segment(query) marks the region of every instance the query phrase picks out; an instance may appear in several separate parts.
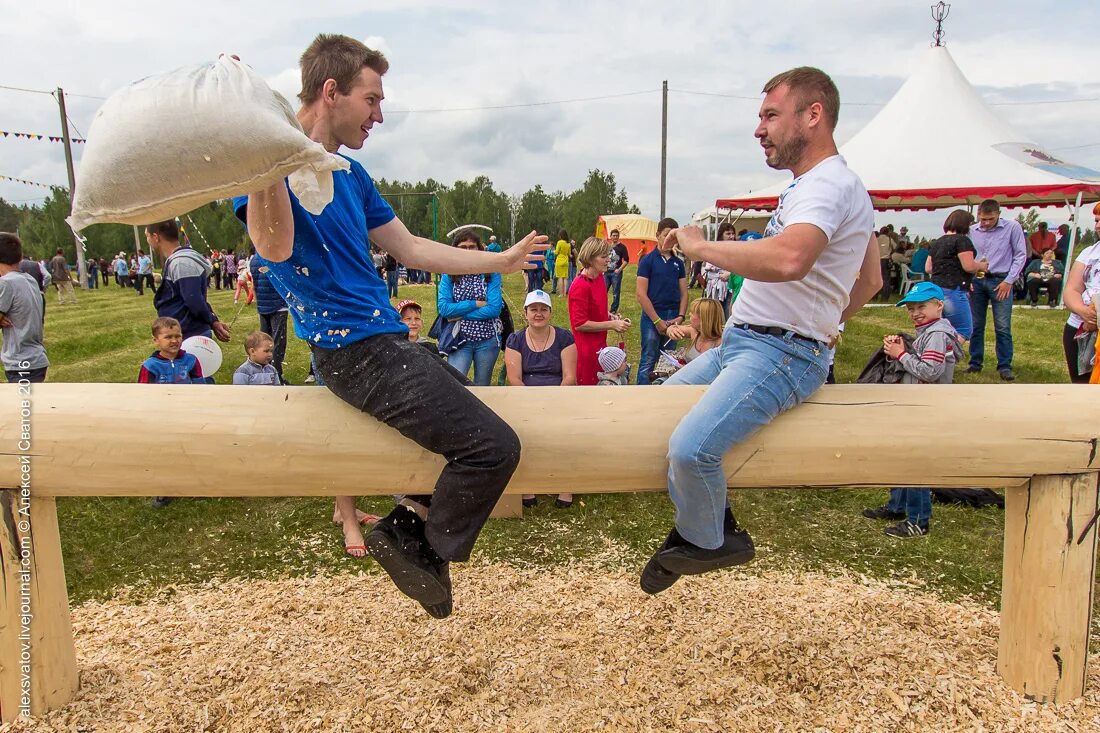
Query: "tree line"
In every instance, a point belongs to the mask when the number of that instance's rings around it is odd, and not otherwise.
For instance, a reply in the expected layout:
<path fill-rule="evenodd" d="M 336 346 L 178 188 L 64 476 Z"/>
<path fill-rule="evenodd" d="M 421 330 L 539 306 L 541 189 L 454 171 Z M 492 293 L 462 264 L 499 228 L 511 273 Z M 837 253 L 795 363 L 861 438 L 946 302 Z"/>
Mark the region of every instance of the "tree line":
<path fill-rule="evenodd" d="M 641 213 L 630 201 L 627 192 L 618 186 L 613 173 L 592 169 L 580 187 L 570 192 L 548 192 L 539 184 L 518 197 L 496 190 L 486 175 L 447 186 L 432 179 L 416 182 L 376 179 L 376 186 L 405 224 L 415 235 L 445 241 L 447 232 L 466 223 L 490 226 L 501 242 L 509 243 L 513 221 L 517 238 L 533 230 L 553 236 L 563 227 L 579 242 L 594 233 L 598 216 L 606 214 Z M 26 250 L 36 260 L 51 257 L 59 246 L 75 261 L 73 234 L 64 220 L 72 209 L 68 190 L 56 186 L 41 204 L 17 206 L 0 198 L 0 231 L 18 232 Z M 211 202 L 178 218 L 193 248 L 205 253 L 213 249 L 247 251 L 249 243 L 243 226 L 235 217 L 229 200 Z M 101 223 L 84 229 L 86 256 L 110 259 L 120 251 L 133 252 L 136 246 L 133 226 Z M 138 242 L 144 247 L 144 238 L 139 231 Z"/>

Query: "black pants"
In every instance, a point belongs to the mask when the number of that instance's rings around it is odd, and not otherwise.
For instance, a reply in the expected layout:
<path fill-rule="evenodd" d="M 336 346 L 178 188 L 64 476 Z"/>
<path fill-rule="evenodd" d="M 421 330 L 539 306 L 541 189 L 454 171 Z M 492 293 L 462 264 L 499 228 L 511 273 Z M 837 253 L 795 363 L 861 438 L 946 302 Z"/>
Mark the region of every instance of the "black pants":
<path fill-rule="evenodd" d="M 1091 374 L 1087 373 L 1083 375 L 1077 374 L 1078 352 L 1078 345 L 1075 337 L 1076 329 L 1068 324 L 1064 327 L 1063 336 L 1063 346 L 1070 378 L 1072 383 L 1086 384 L 1090 382 Z"/>
<path fill-rule="evenodd" d="M 1062 281 L 1057 279 L 1053 279 L 1049 281 L 1044 281 L 1040 278 L 1027 278 L 1027 290 L 1028 296 L 1032 304 L 1037 304 L 1039 297 L 1039 290 L 1044 287 L 1047 287 L 1048 297 L 1048 305 L 1056 305 L 1060 297 L 1062 285 Z"/>
<path fill-rule="evenodd" d="M 884 300 L 888 299 L 893 290 L 892 283 L 893 278 L 892 275 L 893 272 L 891 264 L 891 259 L 880 259 L 880 267 L 883 284 L 882 288 L 877 296 Z"/>
<path fill-rule="evenodd" d="M 274 341 L 273 363 L 278 373 L 281 382 L 283 379 L 283 366 L 287 344 L 287 323 L 288 311 L 284 310 L 273 313 L 267 314 L 259 314 L 260 331 L 269 335 Z"/>
<path fill-rule="evenodd" d="M 317 370 L 329 390 L 346 402 L 394 428 L 430 452 L 442 455 L 448 460 L 430 496 L 409 496 L 429 508 L 425 534 L 434 551 L 444 560 L 463 561 L 469 557 L 479 533 L 517 467 L 520 455 L 520 441 L 513 430 L 465 387 L 470 382 L 421 345 L 410 342 L 402 335 L 381 335 L 334 350 L 312 347 Z"/>
<path fill-rule="evenodd" d="M 144 291 L 144 286 L 148 286 L 150 290 L 155 290 L 155 283 L 153 273 L 147 273 L 145 274 L 139 274 L 136 276 L 135 287 L 139 295 L 143 295 Z"/>
<path fill-rule="evenodd" d="M 48 367 L 25 370 L 5 370 L 5 374 L 6 378 L 9 383 L 17 383 L 24 379 L 31 383 L 45 383 Z"/>

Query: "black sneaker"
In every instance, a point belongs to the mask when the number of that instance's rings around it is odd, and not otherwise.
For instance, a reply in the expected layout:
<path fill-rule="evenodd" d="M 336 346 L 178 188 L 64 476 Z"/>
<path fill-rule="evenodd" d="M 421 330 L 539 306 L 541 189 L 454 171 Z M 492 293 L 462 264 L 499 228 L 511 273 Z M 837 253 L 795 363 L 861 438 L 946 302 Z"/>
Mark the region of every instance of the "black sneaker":
<path fill-rule="evenodd" d="M 559 509 L 566 509 L 571 508 L 573 504 L 573 500 L 566 501 L 556 497 L 555 502 L 555 507 Z"/>
<path fill-rule="evenodd" d="M 966 373 L 979 373 L 982 371 L 982 367 L 971 364 L 965 369 Z"/>
<path fill-rule="evenodd" d="M 1010 382 L 1015 380 L 1015 375 L 1011 369 L 999 369 L 999 375 L 1002 381 Z"/>
<path fill-rule="evenodd" d="M 163 496 L 157 496 L 152 499 L 151 504 L 153 508 L 164 508 L 173 501 L 173 497 Z"/>
<path fill-rule="evenodd" d="M 531 497 L 522 499 L 522 506 L 526 508 L 531 508 L 535 507 L 538 503 L 537 497 Z"/>
<path fill-rule="evenodd" d="M 431 548 L 424 535 L 424 521 L 414 512 L 402 506 L 398 506 L 389 515 L 378 521 L 365 539 L 368 552 L 389 575 L 399 590 L 426 608 L 450 606 L 451 594 L 447 565 Z"/>
<path fill-rule="evenodd" d="M 440 567 L 440 579 L 447 592 L 447 598 L 441 603 L 428 605 L 421 602 L 422 607 L 432 616 L 437 619 L 443 619 L 451 615 L 453 608 L 451 591 L 452 593 L 452 589 L 449 571 L 449 563 L 444 561 Z"/>
<path fill-rule="evenodd" d="M 670 587 L 680 578 L 680 574 L 670 572 L 661 565 L 657 556 L 663 551 L 685 543 L 675 528 L 674 528 L 661 546 L 643 569 L 640 578 L 640 585 L 643 591 L 651 595 L 658 593 Z"/>
<path fill-rule="evenodd" d="M 867 518 L 873 519 L 898 520 L 902 520 L 906 518 L 905 512 L 893 511 L 884 505 L 879 507 L 864 509 L 862 515 Z"/>
<path fill-rule="evenodd" d="M 738 526 L 727 509 L 727 521 L 723 545 L 716 549 L 705 549 L 685 541 L 681 544 L 660 550 L 655 556 L 660 565 L 667 571 L 681 575 L 694 575 L 747 563 L 755 557 L 754 545 L 749 534 Z"/>
<path fill-rule="evenodd" d="M 889 536 L 893 537 L 906 539 L 925 536 L 929 534 L 929 527 L 916 524 L 906 520 L 896 524 L 885 528 L 884 533 Z"/>

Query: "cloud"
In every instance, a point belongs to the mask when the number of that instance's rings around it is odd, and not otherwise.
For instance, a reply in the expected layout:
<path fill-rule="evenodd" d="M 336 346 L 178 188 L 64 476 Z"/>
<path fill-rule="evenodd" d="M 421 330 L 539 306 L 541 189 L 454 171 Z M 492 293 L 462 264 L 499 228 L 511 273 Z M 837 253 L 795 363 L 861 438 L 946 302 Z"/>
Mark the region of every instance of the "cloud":
<path fill-rule="evenodd" d="M 668 213 L 683 219 L 721 197 L 784 178 L 764 165 L 753 135 L 761 85 L 776 72 L 799 64 L 815 64 L 834 75 L 844 101 L 837 138 L 844 143 L 880 109 L 855 103 L 885 103 L 923 58 L 933 30 L 927 4 L 893 0 L 871 3 L 784 2 L 781 20 L 762 18 L 759 3 L 711 0 L 673 4 L 644 0 L 629 5 L 557 0 L 542 3 L 406 0 L 376 0 L 368 12 L 335 0 L 165 4 L 141 2 L 29 4 L 0 0 L 0 44 L 5 84 L 50 90 L 61 84 L 69 92 L 103 97 L 138 77 L 212 59 L 221 51 L 237 52 L 292 103 L 298 90 L 297 58 L 318 32 L 344 32 L 385 53 L 392 67 L 384 78 L 386 122 L 375 128 L 363 150 L 354 153 L 376 177 L 450 181 L 485 174 L 506 192 L 520 193 L 539 182 L 549 190 L 577 187 L 591 167 L 613 172 L 646 214 L 657 216 L 660 190 L 660 84 L 667 78 L 671 89 L 744 95 L 744 100 L 670 92 Z M 956 3 L 946 24 L 948 48 L 988 102 L 1031 101 L 1100 95 L 1100 68 L 1080 61 L 1091 57 L 1100 8 L 1087 0 L 1069 0 L 1047 14 L 1020 0 L 1006 0 L 995 5 Z M 1100 103 L 994 106 L 1024 136 L 1054 149 L 1100 142 L 1093 125 Z M 0 174 L 64 184 L 64 164 L 59 145 L 0 138 Z M 0 91 L 5 129 L 58 134 L 57 103 L 49 96 Z M 396 111 L 495 105 L 601 96 L 604 100 L 503 110 L 400 114 Z M 101 100 L 69 96 L 69 115 L 84 134 Z M 939 230 L 940 215 L 889 214 L 882 221 L 917 221 L 927 235 Z M 1100 168 L 1100 146 L 1064 151 L 1067 159 Z M 0 196 L 20 200 L 43 192 L 0 181 Z M 618 93 L 644 91 L 643 95 L 609 98 Z"/>

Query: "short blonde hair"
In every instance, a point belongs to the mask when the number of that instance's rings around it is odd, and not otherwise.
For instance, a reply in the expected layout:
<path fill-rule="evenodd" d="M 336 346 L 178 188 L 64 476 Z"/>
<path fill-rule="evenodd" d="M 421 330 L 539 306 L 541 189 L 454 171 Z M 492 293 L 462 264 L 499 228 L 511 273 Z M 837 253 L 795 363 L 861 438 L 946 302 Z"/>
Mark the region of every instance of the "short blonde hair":
<path fill-rule="evenodd" d="M 700 322 L 699 332 L 701 337 L 708 340 L 715 340 L 722 337 L 725 320 L 725 313 L 722 303 L 716 299 L 706 298 L 698 298 L 690 305 L 689 312 L 698 315 Z"/>
<path fill-rule="evenodd" d="M 273 338 L 268 334 L 258 330 L 254 330 L 246 336 L 244 344 L 246 349 L 246 353 L 257 348 L 266 343 L 274 343 Z"/>
<path fill-rule="evenodd" d="M 577 255 L 577 259 L 582 267 L 588 267 L 592 265 L 596 258 L 607 255 L 611 252 L 611 247 L 610 243 L 603 239 L 595 237 L 589 237 L 583 243 Z"/>

